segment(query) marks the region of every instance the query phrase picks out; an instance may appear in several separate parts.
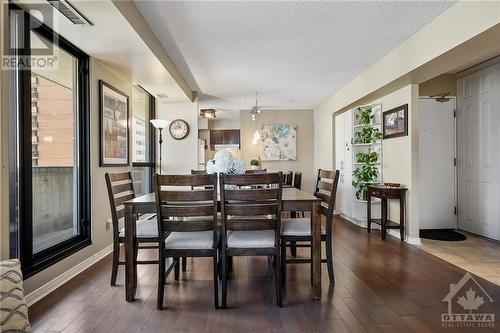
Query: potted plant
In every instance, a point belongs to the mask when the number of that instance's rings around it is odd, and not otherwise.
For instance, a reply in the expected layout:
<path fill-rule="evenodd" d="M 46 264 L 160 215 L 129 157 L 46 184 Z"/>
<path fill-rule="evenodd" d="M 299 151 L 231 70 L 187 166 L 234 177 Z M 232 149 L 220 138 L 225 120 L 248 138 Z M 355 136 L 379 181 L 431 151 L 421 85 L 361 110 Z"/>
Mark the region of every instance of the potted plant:
<path fill-rule="evenodd" d="M 255 158 L 250 161 L 251 170 L 252 169 L 259 169 L 260 165 L 260 161 L 257 159 Z"/>
<path fill-rule="evenodd" d="M 367 200 L 367 185 L 375 182 L 378 176 L 379 171 L 376 165 L 377 161 L 378 163 L 379 156 L 377 152 L 369 148 L 367 152 L 363 151 L 359 152 L 355 155 L 356 159 L 356 163 L 361 165 L 353 171 L 353 179 L 352 184 L 356 191 L 355 194 L 357 199 L 363 200 Z"/>

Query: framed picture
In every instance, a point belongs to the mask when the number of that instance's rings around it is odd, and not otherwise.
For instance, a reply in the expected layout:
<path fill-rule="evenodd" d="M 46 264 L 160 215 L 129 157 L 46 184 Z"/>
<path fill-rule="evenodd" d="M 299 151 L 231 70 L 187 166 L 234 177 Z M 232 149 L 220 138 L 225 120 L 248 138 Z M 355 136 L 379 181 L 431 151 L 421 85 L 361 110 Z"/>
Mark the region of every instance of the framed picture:
<path fill-rule="evenodd" d="M 279 125 L 265 125 L 261 127 L 260 135 L 262 143 L 261 148 L 261 159 L 264 161 L 289 161 L 297 159 L 296 152 L 296 144 L 297 126 L 289 124 L 283 124 Z"/>
<path fill-rule="evenodd" d="M 383 113 L 383 139 L 395 138 L 408 135 L 408 104 L 403 105 L 384 112 Z"/>
<path fill-rule="evenodd" d="M 100 166 L 129 166 L 129 99 L 127 95 L 99 79 L 99 101 L 100 123 L 99 143 L 100 159 Z"/>

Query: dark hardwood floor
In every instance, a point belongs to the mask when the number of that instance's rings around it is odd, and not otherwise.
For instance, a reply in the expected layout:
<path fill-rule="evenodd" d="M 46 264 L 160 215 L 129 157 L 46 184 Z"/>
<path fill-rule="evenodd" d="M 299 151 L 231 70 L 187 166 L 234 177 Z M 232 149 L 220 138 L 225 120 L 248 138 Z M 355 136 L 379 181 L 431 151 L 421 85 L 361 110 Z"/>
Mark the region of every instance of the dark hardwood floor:
<path fill-rule="evenodd" d="M 330 287 L 325 263 L 323 266 L 323 296 L 321 302 L 311 300 L 309 265 L 288 265 L 287 283 L 284 294 L 284 308 L 275 307 L 273 286 L 265 258 L 245 257 L 235 259 L 233 279 L 229 282 L 227 310 L 215 310 L 213 304 L 211 260 L 201 258 L 188 261 L 188 271 L 181 274 L 181 281 L 176 283 L 170 275 L 165 290 L 164 311 L 156 311 L 156 266 L 140 266 L 137 299 L 134 303 L 125 303 L 123 266 L 119 271 L 117 286 L 110 287 L 111 256 L 107 257 L 30 308 L 29 314 L 35 332 L 266 332 L 456 332 L 481 332 L 500 331 L 500 322 L 495 322 L 495 328 L 442 328 L 440 315 L 448 310 L 442 299 L 449 293 L 450 283 L 457 283 L 466 272 L 409 244 L 403 244 L 390 236 L 385 243 L 380 240 L 380 232 L 376 230 L 370 235 L 364 230 L 337 217 L 334 225 L 334 251 L 336 286 Z M 481 312 L 493 313 L 500 319 L 500 287 L 478 277 L 478 282 L 496 303 L 487 303 L 480 307 Z M 153 257 L 157 254 L 152 250 L 145 257 Z M 306 250 L 299 249 L 299 255 L 307 255 Z"/>

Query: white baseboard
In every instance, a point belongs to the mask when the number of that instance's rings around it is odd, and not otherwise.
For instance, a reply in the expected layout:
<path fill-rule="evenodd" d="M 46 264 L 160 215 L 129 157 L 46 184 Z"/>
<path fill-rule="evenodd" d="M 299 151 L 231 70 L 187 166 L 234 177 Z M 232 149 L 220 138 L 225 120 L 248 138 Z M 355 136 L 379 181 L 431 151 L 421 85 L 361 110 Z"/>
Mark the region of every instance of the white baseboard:
<path fill-rule="evenodd" d="M 34 304 L 77 275 L 93 265 L 105 257 L 114 250 L 112 244 L 105 248 L 78 264 L 47 283 L 39 288 L 30 293 L 26 296 L 26 300 L 29 307 Z"/>
<path fill-rule="evenodd" d="M 412 245 L 421 245 L 421 241 L 419 237 L 412 237 L 406 236 L 405 242 Z M 398 239 L 400 239 L 400 234 L 399 230 L 389 229 L 388 232 L 390 235 Z"/>

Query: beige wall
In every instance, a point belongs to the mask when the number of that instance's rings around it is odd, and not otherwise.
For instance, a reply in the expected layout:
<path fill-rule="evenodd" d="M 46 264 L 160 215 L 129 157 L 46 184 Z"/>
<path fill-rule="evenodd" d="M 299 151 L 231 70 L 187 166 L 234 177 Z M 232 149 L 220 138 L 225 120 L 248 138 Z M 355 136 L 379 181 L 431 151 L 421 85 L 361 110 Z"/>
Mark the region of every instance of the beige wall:
<path fill-rule="evenodd" d="M 107 247 L 112 241 L 112 237 L 111 230 L 106 230 L 106 222 L 110 217 L 109 205 L 104 178 L 105 172 L 119 172 L 131 169 L 126 167 L 112 168 L 103 168 L 99 167 L 99 120 L 98 97 L 98 80 L 101 79 L 130 96 L 131 96 L 131 81 L 122 79 L 120 76 L 127 76 L 117 74 L 98 60 L 91 58 L 91 79 L 90 83 L 91 95 L 91 177 L 92 181 L 91 186 L 92 200 L 92 245 L 89 246 L 66 258 L 37 274 L 25 280 L 24 285 L 27 294 L 47 283 L 81 262 Z"/>
<path fill-rule="evenodd" d="M 240 124 L 240 119 L 216 119 L 214 120 L 208 120 L 208 129 L 212 130 L 221 129 L 221 130 L 226 129 L 240 129 L 241 123 Z"/>
<path fill-rule="evenodd" d="M 313 139 L 313 133 L 314 129 L 313 120 L 313 110 L 267 110 L 259 114 L 256 121 L 252 122 L 250 117 L 247 111 L 241 111 L 240 115 L 241 127 L 240 138 L 241 136 L 241 156 L 249 169 L 249 164 L 250 160 L 260 155 L 261 144 L 252 145 L 252 139 L 256 129 L 260 129 L 262 125 L 287 124 L 292 124 L 297 125 L 297 161 L 273 161 L 263 162 L 262 167 L 272 171 L 300 171 L 303 173 L 302 184 L 302 188 L 311 193 L 313 192 L 315 172 L 313 165 L 314 158 L 313 151 L 314 144 Z"/>
<path fill-rule="evenodd" d="M 441 95 L 447 93 L 451 96 L 456 96 L 457 88 L 457 79 L 455 74 L 443 74 L 424 82 L 419 85 L 419 96 L 432 96 Z"/>
<path fill-rule="evenodd" d="M 191 169 L 197 169 L 198 157 L 198 107 L 197 103 L 169 103 L 165 104 L 161 103 L 157 107 L 157 117 L 161 119 L 166 119 L 171 121 L 177 119 L 184 119 L 188 124 L 190 129 L 187 137 L 181 140 L 176 140 L 171 137 L 167 128 L 163 130 L 163 137 L 164 141 L 162 145 L 162 172 L 172 174 L 186 174 L 190 173 Z"/>

